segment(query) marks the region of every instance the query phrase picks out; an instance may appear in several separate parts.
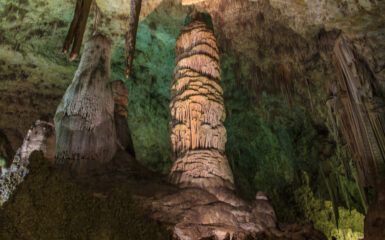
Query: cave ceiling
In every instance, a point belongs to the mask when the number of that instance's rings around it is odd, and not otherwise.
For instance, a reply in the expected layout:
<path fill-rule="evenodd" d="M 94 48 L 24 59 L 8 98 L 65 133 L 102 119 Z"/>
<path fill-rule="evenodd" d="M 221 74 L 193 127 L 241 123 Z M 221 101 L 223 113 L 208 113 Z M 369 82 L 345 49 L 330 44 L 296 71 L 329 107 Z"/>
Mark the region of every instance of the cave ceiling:
<path fill-rule="evenodd" d="M 353 0 L 339 1 L 321 0 L 311 1 L 241 0 L 236 1 L 228 0 L 143 0 L 140 21 L 151 18 L 148 31 L 156 32 L 158 24 L 163 26 L 170 35 L 176 35 L 181 28 L 187 13 L 195 8 L 211 15 L 215 33 L 221 53 L 233 56 L 237 59 L 234 65 L 236 71 L 243 72 L 241 83 L 249 88 L 253 96 L 258 97 L 262 91 L 282 93 L 288 102 L 292 102 L 294 98 L 298 98 L 299 104 L 318 113 L 312 115 L 316 124 L 322 125 L 326 118 L 325 100 L 331 83 L 336 77 L 335 70 L 331 62 L 334 43 L 339 35 L 344 34 L 350 38 L 362 56 L 366 60 L 384 89 L 385 75 L 385 45 L 384 16 L 385 3 L 381 1 Z M 10 49 L 16 49 L 33 62 L 22 71 L 14 74 L 28 75 L 26 82 L 37 86 L 34 73 L 36 65 L 43 64 L 41 59 L 33 56 L 44 55 L 44 61 L 58 63 L 58 67 L 66 65 L 65 59 L 58 53 L 72 17 L 75 1 L 71 0 L 49 1 L 32 0 L 28 1 L 9 1 L 1 0 L 0 5 L 3 10 L 1 31 L 2 55 L 11 55 Z M 96 32 L 104 34 L 112 39 L 115 47 L 122 45 L 128 25 L 129 1 L 117 0 L 97 0 L 91 11 L 85 39 Z M 39 91 L 38 96 L 45 94 L 54 99 L 52 107 L 44 108 L 45 116 L 51 115 L 70 78 L 68 68 L 52 73 L 67 77 L 46 77 L 50 79 L 62 79 Z M 19 145 L 26 129 L 40 114 L 30 109 L 25 111 L 27 121 L 15 119 L 20 130 L 10 129 L 11 116 L 2 118 L 1 125 L 5 132 L 17 132 L 19 142 L 12 144 L 14 149 Z M 6 80 L 2 86 L 3 90 L 11 88 L 18 89 L 19 93 L 15 95 L 12 91 L 3 94 L 4 98 L 10 97 L 14 101 L 24 102 L 28 98 L 32 102 L 36 102 L 25 89 L 31 89 L 17 85 L 15 81 Z M 11 77 L 7 71 L 17 66 L 19 60 L 12 59 L 13 63 L 2 72 L 2 79 Z M 18 100 L 21 91 L 30 96 Z M 156 35 L 165 41 L 163 36 Z"/>

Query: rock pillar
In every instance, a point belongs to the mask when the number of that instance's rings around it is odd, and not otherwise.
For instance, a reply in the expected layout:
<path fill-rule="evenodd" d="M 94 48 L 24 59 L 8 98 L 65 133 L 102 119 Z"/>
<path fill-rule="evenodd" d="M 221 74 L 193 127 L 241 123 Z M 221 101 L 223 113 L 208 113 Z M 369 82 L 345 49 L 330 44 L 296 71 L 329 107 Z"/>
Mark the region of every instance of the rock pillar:
<path fill-rule="evenodd" d="M 110 79 L 110 42 L 104 37 L 99 35 L 93 38 L 87 43 L 77 71 L 71 84 L 68 88 L 58 108 L 55 116 L 56 138 L 56 150 L 55 163 L 70 169 L 72 173 L 79 174 L 83 174 L 108 162 L 112 159 L 116 151 L 116 133 L 114 119 L 114 101 L 111 87 L 108 83 Z"/>
<path fill-rule="evenodd" d="M 220 84 L 221 74 L 220 76 L 219 52 L 213 32 L 204 21 L 202 17 L 196 14 L 190 24 L 183 28 L 176 42 L 176 57 L 175 62 L 176 66 L 173 75 L 170 106 L 172 119 L 170 123 L 174 161 L 170 175 L 170 181 L 182 187 L 195 186 L 204 188 L 211 187 L 225 187 L 233 189 L 233 176 L 225 154 L 226 132 L 223 123 L 225 119 L 225 111 L 223 97 L 223 91 Z"/>

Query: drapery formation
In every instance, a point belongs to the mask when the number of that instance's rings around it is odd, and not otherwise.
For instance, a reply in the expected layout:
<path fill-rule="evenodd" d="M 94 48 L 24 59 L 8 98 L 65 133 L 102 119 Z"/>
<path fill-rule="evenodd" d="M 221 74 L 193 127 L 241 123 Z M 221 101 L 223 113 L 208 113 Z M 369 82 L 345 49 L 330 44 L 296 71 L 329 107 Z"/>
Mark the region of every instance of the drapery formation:
<path fill-rule="evenodd" d="M 385 104 L 379 83 L 368 65 L 356 50 L 347 37 L 343 36 L 337 40 L 334 50 L 334 62 L 338 71 L 338 93 L 333 104 L 328 105 L 333 106 L 334 111 L 337 115 L 342 133 L 348 143 L 354 158 L 358 177 L 361 188 L 368 187 L 372 187 L 374 193 L 365 220 L 365 239 L 377 240 L 384 239 L 385 235 L 385 230 L 383 226 L 385 222 L 385 218 L 383 214 L 385 210 L 385 126 Z"/>
<path fill-rule="evenodd" d="M 342 132 L 350 147 L 356 161 L 356 165 L 359 179 L 363 186 L 370 186 L 374 187 L 383 181 L 385 161 L 385 106 L 384 101 L 381 97 L 380 88 L 376 86 L 377 82 L 371 71 L 365 62 L 354 50 L 353 46 L 346 37 L 341 37 L 337 42 L 334 49 L 334 62 L 338 71 L 338 77 L 339 101 L 336 109 L 339 117 Z"/>
<path fill-rule="evenodd" d="M 226 130 L 223 125 L 225 114 L 223 95 L 223 91 L 220 85 L 220 77 L 219 52 L 213 32 L 207 25 L 199 14 L 192 16 L 192 22 L 183 28 L 176 42 L 176 66 L 173 75 L 170 106 L 172 118 L 170 123 L 174 160 L 170 175 L 171 182 L 180 186 L 218 187 L 223 186 L 233 189 L 233 176 L 225 154 Z"/>

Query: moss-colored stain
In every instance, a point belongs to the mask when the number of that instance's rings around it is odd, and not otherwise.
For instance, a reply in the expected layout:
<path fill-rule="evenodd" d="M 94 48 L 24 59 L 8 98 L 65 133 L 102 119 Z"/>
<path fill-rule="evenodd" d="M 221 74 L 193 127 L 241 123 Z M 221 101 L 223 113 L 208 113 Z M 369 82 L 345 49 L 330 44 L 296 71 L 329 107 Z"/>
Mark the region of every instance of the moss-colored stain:
<path fill-rule="evenodd" d="M 158 223 L 147 218 L 132 198 L 129 193 L 118 188 L 111 190 L 105 198 L 97 198 L 86 192 L 77 185 L 69 181 L 56 169 L 45 160 L 40 152 L 36 152 L 31 155 L 30 162 L 31 172 L 12 197 L 2 208 L 0 214 L 0 240 L 32 240 L 87 239 L 94 240 L 114 239 L 118 240 L 123 239 L 142 240 L 153 239 L 172 239 L 172 233 Z"/>
<path fill-rule="evenodd" d="M 337 226 L 334 215 L 333 205 L 331 201 L 323 201 L 315 197 L 314 194 L 309 185 L 309 176 L 304 172 L 302 177 L 303 179 L 303 186 L 297 189 L 294 194 L 295 196 L 296 208 L 300 210 L 304 217 L 301 221 L 306 222 L 312 221 L 315 228 L 321 231 L 330 239 L 335 239 L 354 240 L 363 238 L 364 219 L 364 215 L 355 210 L 350 211 L 343 207 L 338 207 L 339 220 L 338 221 L 338 228 Z"/>

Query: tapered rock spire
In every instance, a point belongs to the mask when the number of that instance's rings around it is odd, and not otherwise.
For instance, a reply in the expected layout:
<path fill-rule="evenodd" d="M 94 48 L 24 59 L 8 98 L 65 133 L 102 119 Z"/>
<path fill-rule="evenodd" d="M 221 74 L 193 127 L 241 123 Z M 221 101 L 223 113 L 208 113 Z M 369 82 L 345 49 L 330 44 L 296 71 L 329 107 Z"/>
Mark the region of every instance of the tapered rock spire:
<path fill-rule="evenodd" d="M 206 187 L 225 187 L 233 189 L 233 176 L 225 154 L 226 132 L 223 123 L 225 119 L 225 111 L 223 97 L 223 91 L 220 84 L 220 77 L 219 52 L 213 32 L 204 21 L 200 14 L 193 14 L 191 23 L 183 28 L 176 42 L 176 66 L 173 75 L 170 106 L 172 118 L 170 124 L 174 161 L 170 175 L 170 182 L 183 187 L 191 186 Z"/>
<path fill-rule="evenodd" d="M 113 93 L 111 87 L 108 83 L 110 79 L 110 43 L 105 36 L 99 35 L 92 38 L 86 45 L 78 69 L 72 82 L 68 88 L 56 112 L 55 118 L 56 136 L 56 152 L 55 163 L 69 169 L 77 175 L 84 174 L 110 161 L 115 154 L 116 150 L 116 134 L 114 118 L 114 104 Z"/>

